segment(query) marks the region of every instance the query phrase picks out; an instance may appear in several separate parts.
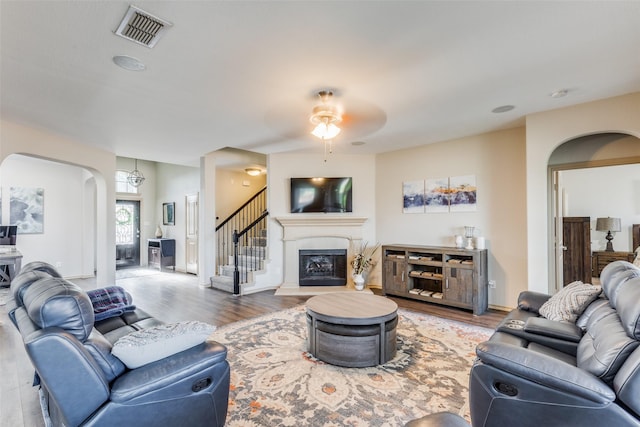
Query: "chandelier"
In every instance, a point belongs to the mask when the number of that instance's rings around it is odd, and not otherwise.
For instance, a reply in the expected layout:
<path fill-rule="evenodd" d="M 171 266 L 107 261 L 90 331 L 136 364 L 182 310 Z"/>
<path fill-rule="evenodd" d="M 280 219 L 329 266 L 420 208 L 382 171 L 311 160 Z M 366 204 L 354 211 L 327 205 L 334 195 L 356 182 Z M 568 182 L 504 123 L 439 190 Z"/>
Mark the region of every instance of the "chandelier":
<path fill-rule="evenodd" d="M 129 172 L 127 179 L 128 183 L 134 187 L 139 187 L 144 182 L 145 178 L 141 172 L 137 169 L 137 158 L 135 161 L 135 167 L 133 171 Z"/>
<path fill-rule="evenodd" d="M 336 107 L 329 102 L 333 96 L 333 91 L 324 90 L 317 93 L 322 103 L 315 106 L 309 119 L 314 126 L 311 134 L 321 139 L 325 145 L 325 162 L 327 151 L 332 152 L 332 140 L 342 131 L 337 125 L 342 119 Z"/>

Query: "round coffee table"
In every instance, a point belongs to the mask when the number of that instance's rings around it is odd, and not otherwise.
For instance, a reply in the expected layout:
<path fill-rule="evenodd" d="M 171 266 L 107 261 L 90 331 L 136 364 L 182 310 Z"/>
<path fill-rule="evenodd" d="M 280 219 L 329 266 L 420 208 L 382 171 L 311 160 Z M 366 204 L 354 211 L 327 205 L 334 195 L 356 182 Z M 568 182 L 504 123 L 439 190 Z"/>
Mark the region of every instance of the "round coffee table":
<path fill-rule="evenodd" d="M 312 297 L 306 303 L 307 320 L 309 337 L 308 342 L 308 351 L 315 357 L 330 364 L 348 367 L 367 367 L 386 363 L 396 355 L 397 304 L 391 300 L 381 296 L 351 292 L 346 292 L 325 294 Z"/>

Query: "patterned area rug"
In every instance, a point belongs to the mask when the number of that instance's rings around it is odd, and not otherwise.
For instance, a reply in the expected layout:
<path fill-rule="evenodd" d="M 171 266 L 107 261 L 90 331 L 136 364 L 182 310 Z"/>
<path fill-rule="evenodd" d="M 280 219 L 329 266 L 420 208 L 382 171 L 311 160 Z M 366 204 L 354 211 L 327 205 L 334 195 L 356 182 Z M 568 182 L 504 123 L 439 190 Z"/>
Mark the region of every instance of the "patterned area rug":
<path fill-rule="evenodd" d="M 397 328 L 398 350 L 396 357 L 385 365 L 368 368 L 344 368 L 330 365 L 313 358 L 306 350 L 307 330 L 304 305 L 291 309 L 218 328 L 211 338 L 227 346 L 229 351 L 228 358 L 231 368 L 231 385 L 227 427 L 284 426 L 387 426 L 392 427 L 401 426 L 408 421 L 430 413 L 446 410 L 468 417 L 468 379 L 477 344 L 489 338 L 491 330 L 406 310 L 399 308 L 399 323 Z"/>

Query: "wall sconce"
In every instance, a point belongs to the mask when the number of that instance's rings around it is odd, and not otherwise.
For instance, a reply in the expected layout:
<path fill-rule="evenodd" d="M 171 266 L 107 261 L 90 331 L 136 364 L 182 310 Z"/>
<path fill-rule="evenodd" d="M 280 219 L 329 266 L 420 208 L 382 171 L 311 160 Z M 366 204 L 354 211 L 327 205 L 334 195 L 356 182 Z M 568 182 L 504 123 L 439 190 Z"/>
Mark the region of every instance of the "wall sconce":
<path fill-rule="evenodd" d="M 261 174 L 262 172 L 260 169 L 256 168 L 246 168 L 245 171 L 248 175 L 253 176 L 257 176 Z"/>
<path fill-rule="evenodd" d="M 621 232 L 621 223 L 620 218 L 615 218 L 607 217 L 605 218 L 597 218 L 596 225 L 596 231 L 608 232 L 606 237 L 607 243 L 605 251 L 613 252 L 614 250 L 612 244 L 613 237 L 612 232 Z"/>

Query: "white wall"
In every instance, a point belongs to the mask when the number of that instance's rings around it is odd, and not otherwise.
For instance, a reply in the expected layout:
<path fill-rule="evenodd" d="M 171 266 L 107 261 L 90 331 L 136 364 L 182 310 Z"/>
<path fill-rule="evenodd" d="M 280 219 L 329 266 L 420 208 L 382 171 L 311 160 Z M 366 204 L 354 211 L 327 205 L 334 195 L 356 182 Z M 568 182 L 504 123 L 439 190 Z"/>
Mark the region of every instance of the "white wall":
<path fill-rule="evenodd" d="M 186 195 L 199 193 L 200 183 L 200 172 L 199 168 L 167 164 L 163 163 L 156 163 L 156 202 L 153 210 L 156 220 L 155 225 L 161 225 L 163 232 L 163 237 L 168 238 L 176 239 L 176 269 L 179 271 L 186 271 L 186 203 L 185 199 Z M 175 202 L 175 225 L 162 225 L 163 221 L 163 203 L 170 203 Z M 199 259 L 199 262 L 207 262 L 207 259 Z"/>
<path fill-rule="evenodd" d="M 548 162 L 553 151 L 560 145 L 569 140 L 586 135 L 607 132 L 618 132 L 640 137 L 640 92 L 627 95 L 530 115 L 526 119 L 526 173 L 527 219 L 528 284 L 529 289 L 541 292 L 550 292 L 554 287 L 554 272 L 550 267 L 549 253 L 551 232 L 549 217 L 548 178 Z M 637 155 L 640 156 L 640 144 L 636 144 Z"/>
<path fill-rule="evenodd" d="M 607 242 L 605 238 L 606 232 L 595 231 L 596 218 L 601 217 L 616 217 L 621 219 L 621 232 L 614 234 L 613 246 L 615 251 L 631 252 L 637 248 L 632 248 L 632 224 L 640 224 L 640 164 L 624 165 L 562 171 L 562 183 L 566 200 L 566 216 L 587 216 L 591 218 L 591 243 L 592 251 L 604 250 Z"/>
<path fill-rule="evenodd" d="M 386 243 L 447 246 L 454 246 L 453 235 L 462 234 L 464 225 L 476 226 L 476 234 L 486 237 L 489 262 L 489 280 L 496 280 L 496 289 L 489 289 L 489 303 L 494 306 L 514 307 L 519 292 L 526 289 L 526 243 L 525 178 L 525 132 L 523 127 L 403 150 L 378 155 L 376 164 L 377 234 L 379 241 Z M 402 182 L 444 177 L 475 175 L 477 184 L 477 212 L 403 214 Z"/>
<path fill-rule="evenodd" d="M 91 176 L 82 168 L 20 155 L 11 155 L 5 159 L 0 170 L 0 182 L 2 194 L 2 224 L 6 225 L 10 224 L 10 187 L 44 188 L 44 229 L 42 234 L 18 234 L 17 239 L 17 246 L 23 255 L 23 264 L 34 261 L 43 261 L 55 266 L 63 277 L 93 276 L 95 247 L 94 231 L 95 205 L 95 184 Z"/>

